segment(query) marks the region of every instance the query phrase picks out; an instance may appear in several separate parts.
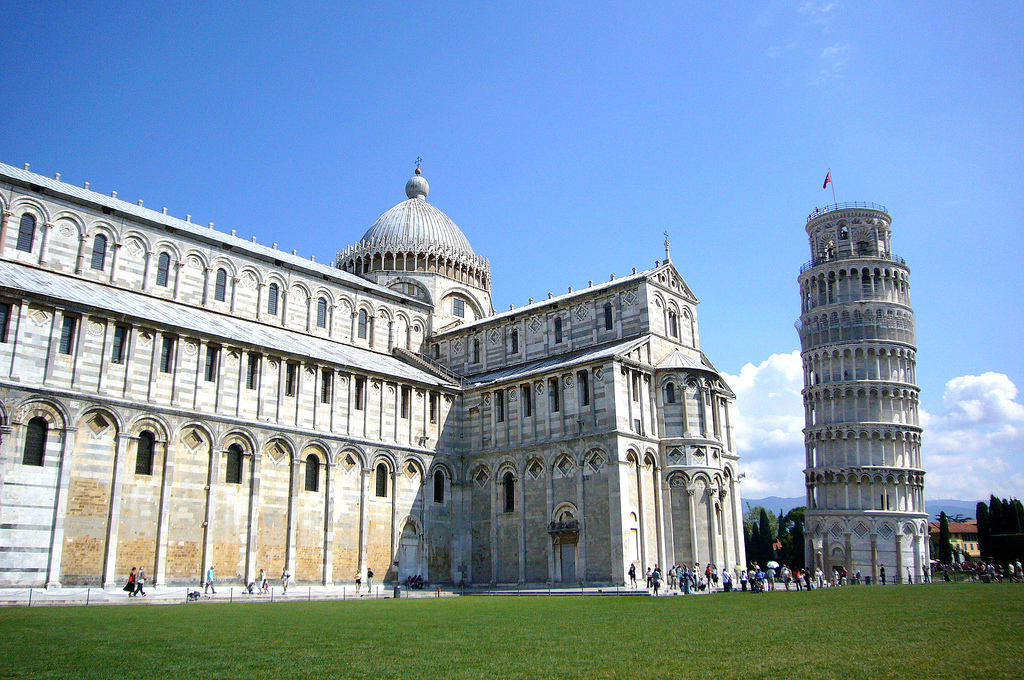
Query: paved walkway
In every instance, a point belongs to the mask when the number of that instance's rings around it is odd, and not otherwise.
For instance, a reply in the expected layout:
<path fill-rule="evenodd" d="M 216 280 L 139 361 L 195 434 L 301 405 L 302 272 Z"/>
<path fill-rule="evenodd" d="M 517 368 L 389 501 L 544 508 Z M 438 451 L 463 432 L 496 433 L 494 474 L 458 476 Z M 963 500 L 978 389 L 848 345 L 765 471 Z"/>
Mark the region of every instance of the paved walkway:
<path fill-rule="evenodd" d="M 218 602 L 245 602 L 249 603 L 320 600 L 367 600 L 393 598 L 393 586 L 375 585 L 370 593 L 366 587 L 362 587 L 358 593 L 353 585 L 339 586 L 289 586 L 286 593 L 279 585 L 271 588 L 270 595 L 250 595 L 240 586 L 218 586 L 215 593 L 203 594 L 202 588 L 182 586 L 147 587 L 145 596 L 139 595 L 132 597 L 118 587 L 108 590 L 97 587 L 67 587 L 50 590 L 43 588 L 0 588 L 0 606 L 103 605 L 186 604 L 189 592 L 200 592 L 199 603 Z M 450 590 L 425 590 L 409 591 L 402 589 L 400 597 L 407 598 L 450 597 L 458 594 Z"/>

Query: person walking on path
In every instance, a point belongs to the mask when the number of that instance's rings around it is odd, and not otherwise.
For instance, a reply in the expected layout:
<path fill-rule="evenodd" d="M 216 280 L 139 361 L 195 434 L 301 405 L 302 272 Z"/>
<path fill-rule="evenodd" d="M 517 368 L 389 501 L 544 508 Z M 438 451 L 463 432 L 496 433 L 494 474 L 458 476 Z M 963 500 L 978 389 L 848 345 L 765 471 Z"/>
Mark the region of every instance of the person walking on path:
<path fill-rule="evenodd" d="M 211 565 L 208 569 L 206 573 L 205 586 L 204 590 L 204 594 L 208 592 L 212 592 L 212 594 L 216 594 L 215 587 L 215 571 L 213 566 Z"/>
<path fill-rule="evenodd" d="M 656 565 L 652 573 L 653 593 L 654 596 L 658 596 L 660 585 L 661 578 L 661 574 L 659 569 L 657 565 Z"/>
<path fill-rule="evenodd" d="M 886 585 L 886 577 L 885 568 L 883 564 L 879 569 L 879 575 L 881 582 L 883 586 Z"/>
<path fill-rule="evenodd" d="M 291 576 L 290 572 L 286 569 L 284 569 L 281 576 L 283 591 L 286 595 Z"/>
<path fill-rule="evenodd" d="M 269 585 L 265 570 L 261 568 L 259 573 L 258 582 L 259 586 L 258 589 L 259 594 L 267 594 L 269 591 Z"/>
<path fill-rule="evenodd" d="M 131 571 L 128 578 L 127 582 L 123 589 L 124 591 L 128 593 L 129 597 L 134 597 L 136 592 L 136 568 L 132 567 Z"/>
<path fill-rule="evenodd" d="M 632 588 L 636 588 L 637 584 L 636 583 L 636 569 L 635 564 L 631 563 L 628 572 L 628 574 Z"/>
<path fill-rule="evenodd" d="M 367 584 L 368 592 L 372 592 L 372 581 L 374 574 L 372 569 L 368 568 L 367 571 Z"/>
<path fill-rule="evenodd" d="M 144 567 L 140 567 L 136 576 L 135 595 L 139 595 L 140 594 L 145 597 L 144 585 L 146 580 L 146 575 L 144 569 Z"/>

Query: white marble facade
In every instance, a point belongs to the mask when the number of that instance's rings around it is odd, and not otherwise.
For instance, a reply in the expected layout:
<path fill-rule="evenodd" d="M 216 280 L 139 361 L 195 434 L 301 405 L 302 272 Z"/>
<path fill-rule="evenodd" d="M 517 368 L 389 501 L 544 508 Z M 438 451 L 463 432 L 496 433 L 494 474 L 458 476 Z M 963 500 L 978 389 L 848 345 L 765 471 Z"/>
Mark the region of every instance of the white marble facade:
<path fill-rule="evenodd" d="M 13 167 L 0 166 L 0 585 L 113 585 L 133 566 L 145 566 L 157 585 L 196 582 L 211 564 L 226 582 L 250 582 L 261 569 L 306 583 L 346 584 L 369 569 L 388 580 L 419 574 L 432 583 L 623 583 L 630 564 L 744 563 L 738 476 L 729 412 L 733 394 L 700 348 L 695 298 L 668 257 L 651 269 L 498 314 L 491 307 L 489 262 L 475 254 L 459 228 L 426 200 L 429 188 L 419 172 L 406 186 L 408 199 L 390 210 L 332 264 L 320 263 Z"/>
<path fill-rule="evenodd" d="M 890 251 L 891 217 L 882 206 L 862 203 L 829 206 L 812 214 L 806 223 L 813 259 L 804 266 L 799 277 L 802 315 L 797 325 L 803 348 L 807 509 L 806 562 L 829 572 L 840 568 L 879 580 L 884 568 L 888 582 L 920 581 L 929 565 L 929 542 L 924 497 L 924 471 L 921 459 L 921 429 L 918 418 L 919 389 L 916 384 L 915 320 L 910 298 L 909 269 L 904 260 Z"/>

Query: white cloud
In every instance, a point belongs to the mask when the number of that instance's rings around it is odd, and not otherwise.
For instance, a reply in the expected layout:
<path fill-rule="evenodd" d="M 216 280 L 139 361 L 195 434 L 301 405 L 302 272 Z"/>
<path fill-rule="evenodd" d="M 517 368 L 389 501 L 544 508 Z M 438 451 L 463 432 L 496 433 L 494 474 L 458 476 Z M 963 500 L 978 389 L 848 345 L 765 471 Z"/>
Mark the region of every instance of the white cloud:
<path fill-rule="evenodd" d="M 737 376 L 725 375 L 725 379 L 737 395 L 733 423 L 737 449 L 742 457 L 740 468 L 745 475 L 742 485 L 742 495 L 752 497 L 775 495 L 790 497 L 804 495 L 803 477 L 804 453 L 802 429 L 804 422 L 801 393 L 802 385 L 802 364 L 798 350 L 788 354 L 774 354 L 757 366 L 746 364 Z"/>
<path fill-rule="evenodd" d="M 821 3 L 811 2 L 809 1 L 801 3 L 797 10 L 799 13 L 806 14 L 826 14 L 836 7 L 837 2 Z"/>
<path fill-rule="evenodd" d="M 923 462 L 926 472 L 926 498 L 953 498 L 965 500 L 985 500 L 992 494 L 1002 497 L 1020 497 L 1024 491 L 1024 406 L 1018 400 L 1018 389 L 1007 375 L 991 372 L 976 376 L 961 376 L 947 382 L 942 400 L 943 412 L 933 415 L 921 409 L 920 419 L 923 430 Z M 745 475 L 742 488 L 743 496 L 756 498 L 771 495 L 790 497 L 803 495 L 804 449 L 803 445 L 802 368 L 798 350 L 788 354 L 774 354 L 757 366 L 747 363 L 736 376 L 723 376 L 737 394 L 733 423 L 737 449 L 741 456 L 740 469 Z"/>
<path fill-rule="evenodd" d="M 921 423 L 924 430 L 922 452 L 926 475 L 926 497 L 983 500 L 992 494 L 1002 497 L 1019 497 L 1024 489 L 1024 406 L 1017 401 L 1018 388 L 1005 374 L 989 372 L 979 376 L 964 376 L 955 378 L 946 383 L 943 399 L 943 412 L 939 414 L 921 413 Z"/>
<path fill-rule="evenodd" d="M 826 81 L 835 80 L 841 77 L 843 70 L 848 62 L 851 49 L 850 44 L 840 44 L 826 47 L 822 52 L 820 56 L 819 63 L 820 68 L 818 78 L 811 83 L 813 84 L 820 84 Z"/>

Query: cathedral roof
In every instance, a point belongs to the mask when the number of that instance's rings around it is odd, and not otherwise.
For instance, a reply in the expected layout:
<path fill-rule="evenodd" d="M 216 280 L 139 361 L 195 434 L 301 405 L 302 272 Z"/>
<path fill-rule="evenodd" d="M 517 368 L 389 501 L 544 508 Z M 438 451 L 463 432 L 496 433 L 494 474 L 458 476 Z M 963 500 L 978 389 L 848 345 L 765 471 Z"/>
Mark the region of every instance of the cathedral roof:
<path fill-rule="evenodd" d="M 475 257 L 475 253 L 463 232 L 445 213 L 426 201 L 430 186 L 417 168 L 416 175 L 406 183 L 407 200 L 400 203 L 381 215 L 363 236 L 361 242 L 393 246 L 396 251 L 426 252 L 438 248 L 444 252 L 451 252 Z"/>

